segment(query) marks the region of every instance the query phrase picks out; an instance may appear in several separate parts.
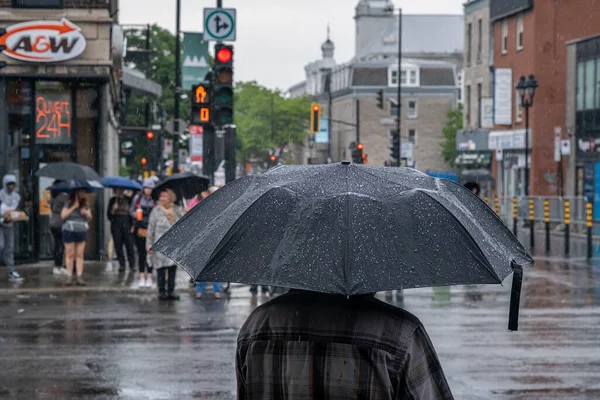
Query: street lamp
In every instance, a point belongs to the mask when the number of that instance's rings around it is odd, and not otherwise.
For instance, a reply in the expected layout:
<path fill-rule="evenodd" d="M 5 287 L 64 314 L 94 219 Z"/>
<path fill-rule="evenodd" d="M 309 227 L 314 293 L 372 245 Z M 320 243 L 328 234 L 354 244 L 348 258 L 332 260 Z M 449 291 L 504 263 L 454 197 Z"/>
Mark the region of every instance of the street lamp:
<path fill-rule="evenodd" d="M 525 183 L 524 188 L 525 196 L 529 196 L 529 108 L 533 106 L 534 97 L 538 84 L 533 74 L 530 74 L 528 79 L 522 75 L 516 85 L 521 101 L 521 105 L 525 110 Z"/>

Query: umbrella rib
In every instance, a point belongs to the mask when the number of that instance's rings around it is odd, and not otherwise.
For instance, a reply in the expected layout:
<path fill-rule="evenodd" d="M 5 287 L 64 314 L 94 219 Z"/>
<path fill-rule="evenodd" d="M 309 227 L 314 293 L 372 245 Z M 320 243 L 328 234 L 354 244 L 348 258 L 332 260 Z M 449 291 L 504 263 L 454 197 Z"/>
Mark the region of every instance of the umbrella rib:
<path fill-rule="evenodd" d="M 489 272 L 501 283 L 502 281 L 487 259 L 481 247 L 474 238 L 469 231 L 455 215 L 449 210 L 438 200 L 425 191 L 419 190 L 417 191 L 424 194 L 430 198 L 442 207 L 442 209 L 446 211 L 459 225 L 469 236 L 473 241 L 473 242 L 477 248 L 484 257 L 485 261 L 484 265 Z"/>

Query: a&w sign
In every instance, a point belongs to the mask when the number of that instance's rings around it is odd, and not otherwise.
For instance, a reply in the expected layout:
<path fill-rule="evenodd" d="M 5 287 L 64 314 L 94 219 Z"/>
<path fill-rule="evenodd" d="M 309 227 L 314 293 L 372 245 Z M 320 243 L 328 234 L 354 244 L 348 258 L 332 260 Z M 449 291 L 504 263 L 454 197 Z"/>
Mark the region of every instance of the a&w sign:
<path fill-rule="evenodd" d="M 24 61 L 45 63 L 52 62 L 59 62 L 75 58 L 85 51 L 86 41 L 79 27 L 66 19 L 59 21 L 33 21 L 21 23 L 7 27 L 0 38 L 0 46 L 4 47 L 3 53 L 9 57 Z"/>

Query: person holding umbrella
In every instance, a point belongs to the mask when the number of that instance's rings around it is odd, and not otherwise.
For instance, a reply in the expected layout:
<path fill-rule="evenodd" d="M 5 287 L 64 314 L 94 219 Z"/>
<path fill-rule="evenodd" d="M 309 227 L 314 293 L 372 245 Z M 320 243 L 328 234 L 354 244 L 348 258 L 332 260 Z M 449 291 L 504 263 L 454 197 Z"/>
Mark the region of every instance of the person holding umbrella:
<path fill-rule="evenodd" d="M 239 333 L 236 358 L 238 399 L 320 398 L 453 399 L 452 394 L 433 346 L 423 326 L 416 317 L 406 311 L 378 301 L 372 294 L 381 291 L 440 286 L 501 283 L 512 273 L 508 330 L 517 331 L 523 266 L 534 261 L 498 216 L 466 188 L 451 181 L 433 178 L 413 169 L 374 167 L 345 163 L 305 166 L 279 166 L 259 175 L 243 177 L 225 186 L 156 243 L 152 249 L 170 258 L 198 281 L 223 281 L 286 287 L 293 290 L 262 305 L 253 311 Z"/>
<path fill-rule="evenodd" d="M 87 233 L 89 229 L 89 222 L 92 218 L 92 214 L 87 199 L 86 189 L 76 188 L 70 195 L 68 201 L 62 210 L 61 215 L 63 222 L 62 230 L 66 256 L 65 258 L 67 269 L 67 286 L 71 286 L 75 283 L 79 286 L 87 286 L 83 278 L 84 264 L 84 256 L 87 237 Z M 74 263 L 76 268 L 76 281 L 73 280 L 73 273 Z"/>
<path fill-rule="evenodd" d="M 159 300 L 179 300 L 179 296 L 174 294 L 177 265 L 168 258 L 161 254 L 150 251 L 152 247 L 183 215 L 183 209 L 175 204 L 177 198 L 174 192 L 169 189 L 161 189 L 159 196 L 159 206 L 154 208 L 150 213 L 146 243 L 146 247 L 151 257 L 151 263 L 157 270 L 157 282 L 159 294 Z M 166 275 L 168 273 L 168 283 Z"/>
<path fill-rule="evenodd" d="M 135 268 L 135 258 L 131 232 L 132 223 L 132 219 L 130 215 L 131 199 L 124 195 L 125 188 L 117 187 L 114 190 L 115 196 L 109 200 L 107 211 L 107 217 L 110 222 L 111 232 L 117 257 L 119 264 L 119 271 L 125 271 L 126 267 L 125 256 L 123 249 L 125 246 L 127 254 L 127 258 L 131 269 Z"/>
<path fill-rule="evenodd" d="M 154 180 L 147 178 L 143 180 L 143 190 L 134 197 L 130 210 L 130 214 L 134 221 L 134 235 L 138 252 L 138 258 L 140 278 L 139 287 L 152 287 L 152 279 L 153 267 L 147 262 L 146 243 L 150 215 L 156 204 L 152 197 L 152 191 L 155 186 Z"/>

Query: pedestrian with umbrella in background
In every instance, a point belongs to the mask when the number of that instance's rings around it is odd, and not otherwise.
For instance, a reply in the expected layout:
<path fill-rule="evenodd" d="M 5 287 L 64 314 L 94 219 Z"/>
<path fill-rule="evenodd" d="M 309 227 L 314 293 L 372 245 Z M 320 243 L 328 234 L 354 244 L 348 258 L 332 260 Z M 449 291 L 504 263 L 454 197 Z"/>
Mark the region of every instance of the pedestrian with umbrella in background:
<path fill-rule="evenodd" d="M 16 270 L 14 259 L 14 243 L 15 239 L 14 222 L 12 222 L 10 214 L 18 208 L 21 200 L 20 196 L 16 189 L 17 180 L 15 175 L 7 174 L 2 178 L 2 187 L 0 190 L 0 259 L 9 269 L 9 280 L 16 282 L 20 282 L 24 280 Z"/>
<path fill-rule="evenodd" d="M 155 207 L 156 203 L 152 197 L 152 192 L 155 187 L 154 179 L 146 178 L 143 182 L 143 187 L 142 192 L 138 193 L 134 198 L 131 205 L 130 212 L 131 216 L 134 220 L 134 229 L 133 233 L 135 240 L 138 253 L 139 275 L 140 273 L 139 288 L 148 287 L 152 287 L 152 279 L 153 267 L 148 261 L 146 246 L 146 241 L 150 215 L 152 211 Z"/>
<path fill-rule="evenodd" d="M 88 203 L 87 193 L 104 190 L 102 186 L 98 181 L 66 181 L 54 185 L 48 189 L 54 191 L 63 191 L 69 193 L 69 197 L 61 212 L 63 240 L 65 248 L 65 261 L 67 269 L 67 280 L 66 285 L 71 287 L 74 283 L 79 286 L 86 286 L 86 282 L 83 278 L 85 249 L 87 240 L 87 235 L 89 228 L 89 223 L 93 218 L 90 207 Z M 72 278 L 75 266 L 76 279 Z"/>
<path fill-rule="evenodd" d="M 159 300 L 179 300 L 179 296 L 174 294 L 177 267 L 173 261 L 161 254 L 157 253 L 151 251 L 152 246 L 183 216 L 184 212 L 183 208 L 175 204 L 177 198 L 174 192 L 170 189 L 161 189 L 159 196 L 158 207 L 155 207 L 150 214 L 146 247 L 151 256 L 151 262 L 153 266 L 157 271 L 157 282 L 159 294 Z"/>
<path fill-rule="evenodd" d="M 199 281 L 223 281 L 289 287 L 291 291 L 255 309 L 239 332 L 236 360 L 238 398 L 331 398 L 453 399 L 452 394 L 433 346 L 421 322 L 408 312 L 374 299 L 375 292 L 423 287 L 501 282 L 513 272 L 508 328 L 517 331 L 523 265 L 532 263 L 531 257 L 495 213 L 462 185 L 428 176 L 414 169 L 374 167 L 345 163 L 338 164 L 275 167 L 260 175 L 243 177 L 229 184 L 203 201 L 153 246 L 153 251 L 163 253 Z"/>
<path fill-rule="evenodd" d="M 126 251 L 130 269 L 135 269 L 135 256 L 133 239 L 131 230 L 133 220 L 130 214 L 132 199 L 125 195 L 125 190 L 133 190 L 138 191 L 142 189 L 138 183 L 126 178 L 120 177 L 107 177 L 102 179 L 102 184 L 106 187 L 110 187 L 114 189 L 114 195 L 109 201 L 107 211 L 107 217 L 110 222 L 112 236 L 117 257 L 119 264 L 119 271 L 125 271 L 126 267 L 124 246 Z"/>
<path fill-rule="evenodd" d="M 53 273 L 57 275 L 66 275 L 67 271 L 64 257 L 65 253 L 64 249 L 64 245 L 62 237 L 62 231 L 63 221 L 61 216 L 63 208 L 69 200 L 69 196 L 66 192 L 58 190 L 50 190 L 51 196 L 50 208 L 51 212 L 50 227 L 53 240 L 53 248 L 54 264 Z M 59 185 L 64 181 L 55 180 L 53 185 Z"/>

